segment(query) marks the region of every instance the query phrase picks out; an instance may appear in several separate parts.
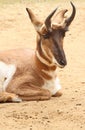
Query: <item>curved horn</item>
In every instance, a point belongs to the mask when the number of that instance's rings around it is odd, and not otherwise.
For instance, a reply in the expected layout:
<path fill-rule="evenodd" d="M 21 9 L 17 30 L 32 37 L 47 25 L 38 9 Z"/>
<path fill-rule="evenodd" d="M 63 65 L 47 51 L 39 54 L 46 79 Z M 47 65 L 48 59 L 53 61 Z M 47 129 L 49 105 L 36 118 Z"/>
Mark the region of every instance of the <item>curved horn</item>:
<path fill-rule="evenodd" d="M 76 9 L 72 2 L 70 2 L 73 10 L 71 15 L 66 21 L 66 25 L 69 26 L 73 20 L 75 16 L 76 12 Z"/>
<path fill-rule="evenodd" d="M 50 20 L 52 16 L 53 16 L 57 9 L 56 7 L 56 9 L 52 11 L 48 17 L 47 17 L 45 21 L 45 25 L 48 31 L 50 30 L 51 24 L 51 20 Z"/>

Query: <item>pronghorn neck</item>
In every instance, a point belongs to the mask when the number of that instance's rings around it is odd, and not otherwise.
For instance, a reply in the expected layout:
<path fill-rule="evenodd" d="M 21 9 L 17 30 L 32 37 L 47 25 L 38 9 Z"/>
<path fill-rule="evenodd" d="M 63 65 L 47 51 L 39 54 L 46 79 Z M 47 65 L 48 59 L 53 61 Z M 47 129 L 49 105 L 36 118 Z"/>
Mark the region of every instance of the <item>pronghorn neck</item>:
<path fill-rule="evenodd" d="M 48 65 L 48 64 L 46 64 L 46 62 L 44 62 L 43 58 L 41 58 L 41 56 L 38 54 L 38 51 L 35 52 L 35 62 L 36 62 L 36 69 L 38 69 L 42 78 L 43 77 L 45 79 L 49 80 L 52 79 L 53 77 L 52 75 L 50 75 L 50 72 L 55 72 L 55 71 L 57 67 L 56 67 L 56 65 Z M 37 54 L 38 54 L 38 55 Z"/>

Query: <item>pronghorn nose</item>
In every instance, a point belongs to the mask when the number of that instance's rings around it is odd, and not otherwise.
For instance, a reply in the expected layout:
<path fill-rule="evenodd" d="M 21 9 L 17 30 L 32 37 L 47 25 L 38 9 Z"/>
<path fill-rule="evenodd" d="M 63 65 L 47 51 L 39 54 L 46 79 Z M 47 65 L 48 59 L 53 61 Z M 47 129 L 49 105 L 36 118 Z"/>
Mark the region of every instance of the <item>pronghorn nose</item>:
<path fill-rule="evenodd" d="M 65 66 L 67 64 L 66 61 L 62 60 L 61 59 L 59 63 L 61 64 L 59 65 Z"/>

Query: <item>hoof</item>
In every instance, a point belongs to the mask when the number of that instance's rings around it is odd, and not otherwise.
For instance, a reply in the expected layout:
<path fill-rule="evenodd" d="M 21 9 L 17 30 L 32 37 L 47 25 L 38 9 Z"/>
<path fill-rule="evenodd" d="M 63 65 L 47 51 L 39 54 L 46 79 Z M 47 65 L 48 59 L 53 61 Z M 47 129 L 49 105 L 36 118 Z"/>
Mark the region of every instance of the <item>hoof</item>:
<path fill-rule="evenodd" d="M 59 97 L 63 95 L 62 91 L 60 89 L 58 92 L 57 91 L 55 95 L 52 96 L 55 97 Z"/>
<path fill-rule="evenodd" d="M 12 102 L 18 103 L 23 101 L 22 100 L 22 99 L 17 96 L 12 98 Z"/>

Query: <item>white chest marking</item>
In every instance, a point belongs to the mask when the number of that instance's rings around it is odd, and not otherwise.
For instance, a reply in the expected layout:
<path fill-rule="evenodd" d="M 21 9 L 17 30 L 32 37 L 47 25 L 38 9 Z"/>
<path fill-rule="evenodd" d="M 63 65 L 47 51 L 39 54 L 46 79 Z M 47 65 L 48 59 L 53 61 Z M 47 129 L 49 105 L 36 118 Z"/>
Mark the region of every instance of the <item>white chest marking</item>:
<path fill-rule="evenodd" d="M 41 70 L 44 72 L 48 74 L 53 77 L 51 80 L 48 80 L 44 79 L 45 82 L 43 86 L 44 89 L 48 89 L 51 93 L 52 95 L 57 94 L 55 93 L 61 89 L 61 85 L 60 85 L 58 77 L 56 77 L 56 71 L 52 72 L 53 71 L 49 72 L 48 72 L 44 70 Z"/>
<path fill-rule="evenodd" d="M 0 92 L 3 91 L 5 91 L 7 86 L 11 80 L 13 76 L 16 71 L 16 69 L 15 65 L 9 64 L 3 63 L 5 62 L 0 61 Z"/>

